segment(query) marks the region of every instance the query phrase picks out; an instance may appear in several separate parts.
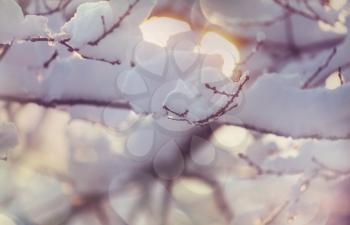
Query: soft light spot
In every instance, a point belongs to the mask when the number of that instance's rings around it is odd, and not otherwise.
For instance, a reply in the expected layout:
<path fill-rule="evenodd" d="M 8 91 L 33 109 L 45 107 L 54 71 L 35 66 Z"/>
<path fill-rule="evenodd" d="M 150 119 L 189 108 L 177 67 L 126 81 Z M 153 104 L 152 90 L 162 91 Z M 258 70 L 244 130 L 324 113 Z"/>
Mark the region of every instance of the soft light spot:
<path fill-rule="evenodd" d="M 223 68 L 222 67 L 223 72 L 226 76 L 231 77 L 233 73 L 233 71 L 236 65 L 236 63 L 238 63 L 240 59 L 240 55 L 238 50 L 236 46 L 219 34 L 214 32 L 207 32 L 202 38 L 200 43 L 199 50 L 200 53 L 209 54 L 216 54 L 221 55 L 224 61 Z"/>
<path fill-rule="evenodd" d="M 329 2 L 329 6 L 335 10 L 339 10 L 344 7 L 347 2 L 347 0 L 330 0 Z"/>
<path fill-rule="evenodd" d="M 335 72 L 332 74 L 326 79 L 325 84 L 325 88 L 332 90 L 337 88 L 341 86 L 341 82 L 339 76 L 338 77 L 338 72 Z"/>
<path fill-rule="evenodd" d="M 0 214 L 0 224 L 3 225 L 16 225 L 16 223 L 9 217 L 3 214 Z"/>
<path fill-rule="evenodd" d="M 173 187 L 172 191 L 174 199 L 177 201 L 185 202 L 189 203 L 191 202 L 195 202 L 201 199 L 205 199 L 211 196 L 212 195 L 214 191 L 212 187 L 211 187 L 205 183 L 198 179 L 188 178 L 182 178 L 177 181 Z"/>
<path fill-rule="evenodd" d="M 300 187 L 300 192 L 305 192 L 307 190 L 307 186 L 308 185 L 304 184 Z"/>
<path fill-rule="evenodd" d="M 179 185 L 175 187 L 180 188 L 184 188 L 184 187 L 194 193 L 200 195 L 208 195 L 212 193 L 212 188 L 200 181 L 195 179 L 183 179 L 179 181 Z"/>
<path fill-rule="evenodd" d="M 319 21 L 318 24 L 321 30 L 329 32 L 333 32 L 339 34 L 346 34 L 347 32 L 347 28 L 345 24 L 341 22 L 336 22 L 333 26 L 322 21 Z"/>
<path fill-rule="evenodd" d="M 226 125 L 221 127 L 214 132 L 214 137 L 216 141 L 219 144 L 227 148 L 233 148 L 241 146 L 247 140 L 248 136 L 248 131 L 242 128 L 235 126 L 226 126 Z"/>
<path fill-rule="evenodd" d="M 167 42 L 171 36 L 175 35 L 176 34 L 188 31 L 190 31 L 190 27 L 188 23 L 175 19 L 167 17 L 153 17 L 141 24 L 140 27 L 143 37 L 145 41 L 153 43 L 160 46 L 166 46 Z"/>
<path fill-rule="evenodd" d="M 256 218 L 255 220 L 254 218 L 253 224 L 256 225 L 262 225 L 263 223 L 262 219 L 260 218 Z"/>
<path fill-rule="evenodd" d="M 170 37 L 174 35 L 179 33 L 191 31 L 191 29 L 188 23 L 173 18 L 165 17 L 152 17 L 151 19 L 147 20 L 140 25 L 140 28 L 143 35 L 143 39 L 147 42 L 149 42 L 160 46 L 165 47 Z M 196 49 L 196 52 L 207 54 L 216 54 L 222 56 L 224 63 L 222 70 L 225 75 L 229 77 L 232 76 L 236 63 L 240 61 L 239 52 L 236 46 L 232 43 L 219 34 L 211 31 L 204 34 L 199 44 Z"/>

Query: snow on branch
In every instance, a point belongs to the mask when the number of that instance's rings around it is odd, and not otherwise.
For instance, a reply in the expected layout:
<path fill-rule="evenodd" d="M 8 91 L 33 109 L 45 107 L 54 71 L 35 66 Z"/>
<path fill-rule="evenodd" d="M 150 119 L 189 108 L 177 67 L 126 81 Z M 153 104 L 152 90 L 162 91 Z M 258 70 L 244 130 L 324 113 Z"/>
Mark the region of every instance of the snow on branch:
<path fill-rule="evenodd" d="M 65 10 L 70 3 L 74 1 L 72 0 L 58 0 L 58 2 L 52 3 L 52 0 L 41 0 L 41 5 L 39 6 L 42 6 L 43 10 L 38 10 L 38 6 L 36 7 L 36 11 L 32 13 L 30 12 L 26 9 L 24 9 L 25 14 L 33 14 L 41 16 L 48 16 L 62 11 Z M 40 4 L 38 1 L 36 4 Z M 56 5 L 53 5 L 54 4 Z"/>
<path fill-rule="evenodd" d="M 126 35 L 132 35 L 137 34 L 139 24 L 147 17 L 154 5 L 154 1 L 150 0 L 143 1 L 137 0 L 128 5 L 123 4 L 118 0 L 114 0 L 110 1 L 105 1 L 86 3 L 79 6 L 76 13 L 73 18 L 64 25 L 62 29 L 68 35 L 73 46 L 78 48 L 86 45 L 102 47 L 100 45 L 102 41 L 106 42 L 107 37 L 112 36 L 121 35 L 124 31 Z"/>
<path fill-rule="evenodd" d="M 336 19 L 332 21 L 329 17 L 327 19 L 326 15 L 322 15 L 322 11 L 320 10 L 326 10 L 320 8 L 325 6 L 321 1 L 317 2 L 318 1 L 300 0 L 302 1 L 288 0 L 273 0 L 274 2 L 282 7 L 286 10 L 291 13 L 297 14 L 306 18 L 316 21 L 321 21 L 325 23 L 333 26 L 337 20 L 337 17 Z"/>
<path fill-rule="evenodd" d="M 243 87 L 247 82 L 249 80 L 249 76 L 245 76 L 241 82 L 240 82 L 236 91 L 232 93 L 229 93 L 225 91 L 218 90 L 218 88 L 207 83 L 204 84 L 205 87 L 213 92 L 213 94 L 221 95 L 222 96 L 227 97 L 227 99 L 220 108 L 205 117 L 198 120 L 192 120 L 187 118 L 187 115 L 189 111 L 187 108 L 184 113 L 179 113 L 175 111 L 170 109 L 166 104 L 162 107 L 166 110 L 168 116 L 170 119 L 186 121 L 191 124 L 198 125 L 204 125 L 216 120 L 230 111 L 238 106 L 238 103 L 235 102 L 236 98 L 238 98 L 242 91 Z M 170 113 L 174 114 L 178 117 L 175 118 L 170 115 Z"/>
<path fill-rule="evenodd" d="M 27 38 L 26 41 L 35 42 L 43 42 L 54 43 L 58 43 L 66 48 L 69 52 L 76 53 L 82 58 L 90 60 L 99 61 L 111 64 L 112 65 L 119 65 L 122 63 L 121 60 L 117 59 L 109 60 L 104 58 L 100 58 L 92 56 L 86 55 L 85 54 L 81 52 L 79 48 L 75 48 L 68 43 L 71 40 L 68 38 L 61 40 L 59 38 L 57 39 L 50 37 L 33 37 L 31 38 Z M 44 68 L 47 68 L 50 63 L 54 60 L 55 60 L 58 55 L 58 51 L 55 51 L 48 61 L 44 63 Z"/>
<path fill-rule="evenodd" d="M 101 107 L 105 108 L 106 107 L 122 109 L 130 109 L 130 105 L 128 103 L 124 102 L 115 102 L 99 100 L 78 98 L 76 100 L 75 98 L 59 99 L 46 100 L 38 98 L 32 98 L 13 96 L 0 95 L 0 101 L 16 103 L 23 104 L 27 104 L 32 103 L 41 106 L 49 108 L 53 108 L 61 106 L 66 106 L 85 105 L 90 106 Z"/>
<path fill-rule="evenodd" d="M 23 39 L 29 36 L 34 35 L 42 35 L 46 34 L 48 29 L 47 26 L 47 18 L 42 16 L 32 15 L 28 15 L 24 16 L 22 10 L 15 0 L 1 0 L 0 3 L 0 43 L 4 43 L 6 44 L 10 42 L 14 39 L 19 38 Z"/>
<path fill-rule="evenodd" d="M 337 139 L 350 139 L 350 130 L 348 123 L 350 116 L 350 106 L 348 103 L 348 97 L 350 94 L 350 85 L 346 84 L 334 90 L 328 90 L 323 88 L 319 88 L 310 90 L 300 90 L 299 85 L 298 76 L 294 75 L 286 76 L 278 74 L 266 74 L 257 80 L 244 94 L 244 100 L 236 116 L 240 122 L 232 122 L 232 124 L 242 126 L 247 128 L 265 133 L 271 133 L 282 136 L 297 138 Z M 280 112 L 277 116 L 274 112 L 276 111 Z M 224 121 L 229 124 L 231 121 Z"/>
<path fill-rule="evenodd" d="M 104 31 L 100 36 L 96 38 L 96 40 L 88 42 L 88 44 L 93 46 L 98 45 L 99 42 L 107 36 L 113 32 L 113 31 L 121 26 L 121 24 L 126 17 L 131 14 L 133 9 L 140 1 L 141 0 L 136 0 L 131 4 L 129 5 L 127 9 L 118 19 L 109 29 L 105 30 Z M 105 28 L 105 22 L 104 17 L 100 17 L 102 18 L 103 27 Z"/>
<path fill-rule="evenodd" d="M 333 73 L 338 71 L 340 68 L 345 69 L 349 67 L 350 61 L 348 55 L 350 47 L 350 39 L 349 34 L 340 44 L 329 53 L 329 51 L 324 51 L 319 54 L 322 58 L 323 62 L 319 62 L 319 67 L 315 71 L 309 78 L 304 85 L 304 87 L 311 88 L 315 87 L 322 86 L 327 78 Z M 319 58 L 312 61 L 314 62 L 318 62 Z"/>
<path fill-rule="evenodd" d="M 319 66 L 315 72 L 308 78 L 302 86 L 303 89 L 305 89 L 309 87 L 310 85 L 324 69 L 328 67 L 332 59 L 336 54 L 338 49 L 334 48 L 329 55 L 323 64 Z"/>

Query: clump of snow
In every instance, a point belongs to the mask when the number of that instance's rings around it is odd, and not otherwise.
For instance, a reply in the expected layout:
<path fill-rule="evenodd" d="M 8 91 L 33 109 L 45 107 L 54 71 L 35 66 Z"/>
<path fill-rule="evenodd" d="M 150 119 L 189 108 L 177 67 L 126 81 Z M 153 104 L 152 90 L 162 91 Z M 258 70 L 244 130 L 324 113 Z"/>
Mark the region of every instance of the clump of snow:
<path fill-rule="evenodd" d="M 62 28 L 63 33 L 69 40 L 69 44 L 75 48 L 79 48 L 79 53 L 92 59 L 102 60 L 112 62 L 119 64 L 130 64 L 132 53 L 137 44 L 142 40 L 142 34 L 139 26 L 142 21 L 146 19 L 154 5 L 153 0 L 139 1 L 134 2 L 122 0 L 109 1 L 87 2 L 80 5 L 75 14 Z"/>
<path fill-rule="evenodd" d="M 145 48 L 138 48 L 135 54 L 135 59 L 141 59 L 141 62 L 136 61 L 136 67 L 121 75 L 118 80 L 118 84 L 121 91 L 124 96 L 131 104 L 135 110 L 142 112 L 149 112 L 159 116 L 164 116 L 167 111 L 164 107 L 178 114 L 184 114 L 182 117 L 190 121 L 197 121 L 208 117 L 213 114 L 221 108 L 227 103 L 229 96 L 225 96 L 215 93 L 205 85 L 209 84 L 221 91 L 229 93 L 234 93 L 238 85 L 222 73 L 222 59 L 220 55 L 207 55 L 193 52 L 193 49 L 177 49 L 172 38 L 169 42 L 173 47 L 164 47 L 164 49 L 158 46 L 149 44 L 144 44 Z M 154 49 L 155 55 L 152 59 L 146 59 L 141 56 L 150 49 Z"/>
<path fill-rule="evenodd" d="M 116 28 L 114 32 L 121 33 L 129 33 L 128 30 L 139 30 L 138 26 L 148 15 L 154 4 L 154 1 L 149 0 L 137 2 L 134 8 L 130 9 L 128 7 L 131 3 L 125 0 L 115 0 L 109 1 L 88 2 L 80 5 L 77 10 L 73 18 L 62 27 L 62 31 L 66 33 L 70 37 L 70 41 L 73 46 L 79 48 L 89 42 L 94 41 L 117 23 L 120 18 L 124 17 L 121 24 Z M 129 15 L 123 16 L 123 14 L 129 11 Z"/>
<path fill-rule="evenodd" d="M 47 28 L 46 24 L 47 22 L 47 18 L 40 16 L 32 15 L 28 15 L 24 16 L 22 10 L 15 0 L 1 0 L 0 3 L 0 43 L 8 43 L 15 38 L 26 38 L 30 36 L 34 36 L 42 35 L 47 33 Z"/>
<path fill-rule="evenodd" d="M 236 116 L 247 126 L 262 128 L 271 132 L 285 136 L 300 137 L 316 137 L 335 138 L 348 138 L 350 134 L 348 123 L 350 119 L 350 105 L 347 103 L 350 92 L 350 85 L 346 84 L 334 90 L 330 90 L 323 88 L 310 89 L 304 90 L 300 89 L 300 83 L 299 76 L 295 74 L 288 75 L 272 74 L 265 74 L 254 83 L 248 90 L 244 92 L 244 103 Z M 274 112 L 276 111 L 280 112 L 276 115 Z"/>

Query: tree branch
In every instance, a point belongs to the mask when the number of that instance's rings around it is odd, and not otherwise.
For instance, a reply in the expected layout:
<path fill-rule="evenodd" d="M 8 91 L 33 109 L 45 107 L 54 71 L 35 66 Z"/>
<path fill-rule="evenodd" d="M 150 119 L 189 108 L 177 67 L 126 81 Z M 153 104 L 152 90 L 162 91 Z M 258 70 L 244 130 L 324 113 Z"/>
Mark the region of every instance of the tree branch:
<path fill-rule="evenodd" d="M 315 79 L 324 69 L 328 67 L 329 64 L 336 54 L 337 52 L 337 48 L 333 48 L 333 49 L 323 64 L 319 66 L 315 72 L 308 78 L 302 86 L 302 89 L 305 89 L 309 87 L 310 85 Z"/>
<path fill-rule="evenodd" d="M 21 104 L 27 104 L 32 103 L 41 106 L 49 108 L 54 108 L 60 106 L 86 105 L 98 107 L 106 107 L 122 109 L 131 109 L 131 107 L 128 103 L 124 102 L 114 102 L 102 100 L 87 99 L 79 98 L 56 99 L 50 100 L 46 100 L 38 98 L 33 98 L 23 97 L 4 95 L 0 95 L 0 101 L 9 102 L 13 102 Z"/>
<path fill-rule="evenodd" d="M 129 5 L 127 10 L 121 15 L 113 26 L 107 30 L 95 40 L 88 43 L 90 45 L 94 46 L 98 45 L 99 42 L 104 39 L 104 38 L 112 33 L 113 33 L 114 30 L 121 26 L 122 23 L 125 18 L 131 14 L 131 12 L 136 5 L 140 2 L 140 0 L 136 0 L 131 4 Z M 104 25 L 103 21 L 105 20 L 102 21 L 103 25 Z"/>

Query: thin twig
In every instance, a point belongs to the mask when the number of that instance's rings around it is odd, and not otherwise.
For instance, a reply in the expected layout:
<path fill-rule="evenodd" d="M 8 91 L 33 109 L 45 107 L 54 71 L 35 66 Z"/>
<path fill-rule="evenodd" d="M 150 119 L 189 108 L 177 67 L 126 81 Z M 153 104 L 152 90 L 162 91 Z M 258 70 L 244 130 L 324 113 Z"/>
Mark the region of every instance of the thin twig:
<path fill-rule="evenodd" d="M 319 21 L 321 21 L 332 26 L 335 24 L 331 22 L 330 22 L 326 19 L 322 17 L 311 8 L 307 7 L 310 12 L 306 12 L 296 8 L 292 6 L 289 2 L 289 0 L 273 0 L 274 2 L 291 13 L 293 13 L 301 16 L 318 22 Z M 303 0 L 305 2 L 310 0 Z"/>
<path fill-rule="evenodd" d="M 43 12 L 38 12 L 38 10 L 33 14 L 40 16 L 47 16 L 51 15 L 55 13 L 57 13 L 65 9 L 72 1 L 73 0 L 60 0 L 56 7 L 52 8 L 48 5 L 47 0 L 44 0 L 42 1 L 44 6 L 47 11 Z M 30 14 L 29 12 L 25 11 L 24 14 Z"/>
<path fill-rule="evenodd" d="M 81 52 L 79 48 L 75 48 L 68 43 L 70 40 L 70 38 L 68 38 L 61 40 L 56 40 L 55 38 L 49 37 L 34 37 L 26 39 L 26 41 L 35 42 L 57 42 L 62 45 L 66 47 L 69 52 L 74 52 L 78 54 L 81 57 L 85 59 L 91 60 L 104 62 L 108 63 L 112 65 L 119 65 L 122 63 L 121 60 L 117 59 L 113 60 L 109 60 L 102 58 L 98 58 L 86 55 Z M 57 56 L 58 55 L 54 56 L 57 57 Z"/>
<path fill-rule="evenodd" d="M 90 45 L 94 46 L 98 45 L 101 40 L 102 40 L 107 36 L 112 33 L 116 28 L 120 27 L 125 18 L 131 14 L 131 12 L 136 5 L 140 2 L 140 0 L 136 0 L 131 4 L 129 5 L 127 10 L 120 16 L 116 22 L 111 28 L 106 31 L 95 40 L 88 43 Z"/>
<path fill-rule="evenodd" d="M 53 54 L 51 56 L 43 65 L 44 68 L 48 68 L 52 62 L 56 59 L 58 55 L 58 51 L 56 49 Z"/>
<path fill-rule="evenodd" d="M 337 48 L 333 48 L 333 49 L 323 64 L 317 68 L 317 69 L 306 81 L 302 86 L 301 88 L 304 89 L 308 88 L 316 77 L 326 68 L 327 68 L 329 64 L 336 54 L 337 52 Z"/>
<path fill-rule="evenodd" d="M 175 120 L 186 121 L 191 124 L 198 125 L 202 126 L 208 123 L 217 119 L 229 111 L 238 106 L 238 104 L 234 104 L 234 100 L 239 96 L 242 90 L 244 85 L 246 84 L 249 79 L 249 76 L 246 76 L 243 81 L 239 84 L 238 89 L 233 93 L 229 93 L 222 91 L 220 91 L 215 87 L 205 83 L 205 87 L 213 91 L 214 94 L 219 94 L 228 97 L 228 99 L 226 103 L 219 109 L 215 112 L 208 116 L 202 119 L 195 121 L 188 120 L 186 117 L 189 111 L 187 110 L 181 113 L 170 110 L 168 106 L 164 105 L 163 108 L 168 116 L 169 119 Z M 177 118 L 169 117 L 169 112 L 179 117 Z"/>
<path fill-rule="evenodd" d="M 0 53 L 0 61 L 3 59 L 10 48 L 11 46 L 11 44 L 5 44 L 7 45 L 3 45 Z"/>
<path fill-rule="evenodd" d="M 345 84 L 344 83 L 344 80 L 342 74 L 342 67 L 338 67 L 338 74 L 337 74 L 341 85 Z"/>

